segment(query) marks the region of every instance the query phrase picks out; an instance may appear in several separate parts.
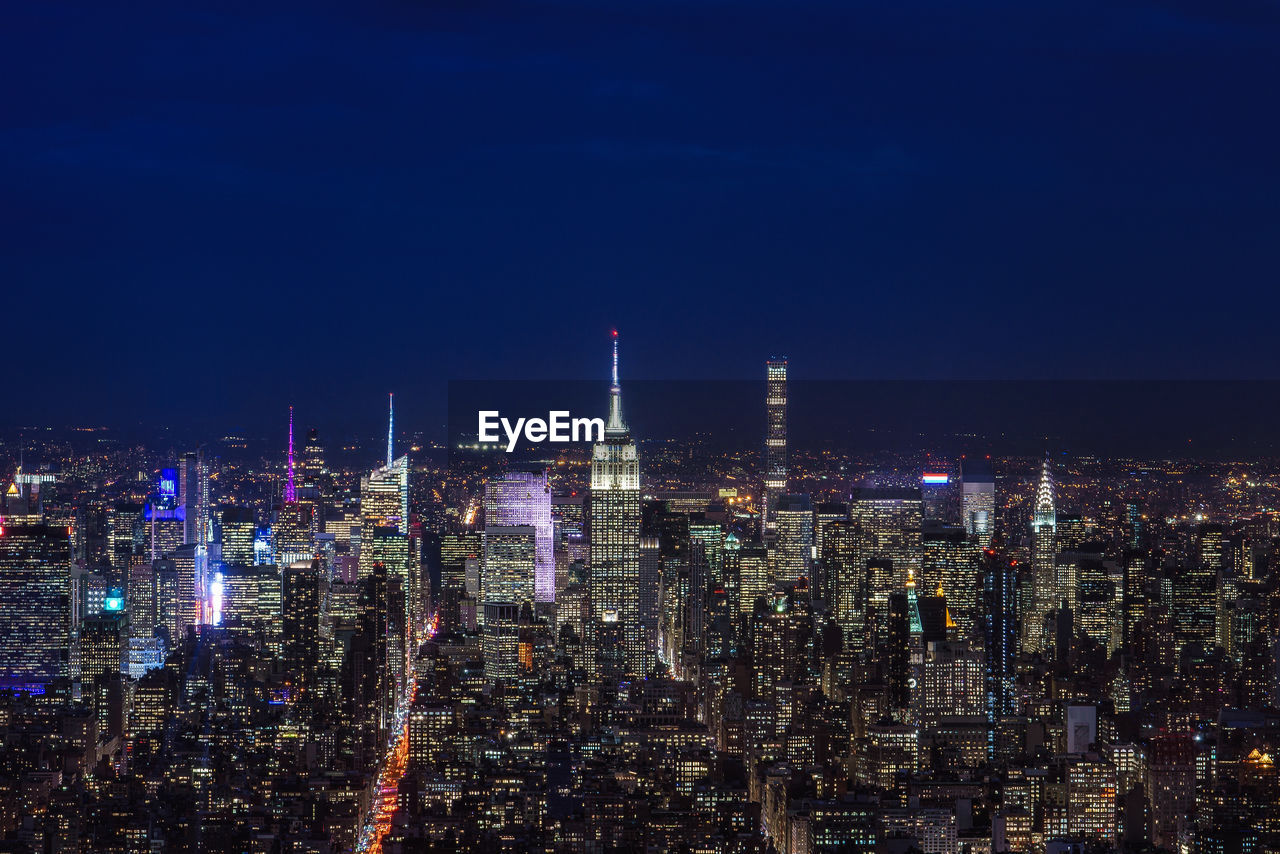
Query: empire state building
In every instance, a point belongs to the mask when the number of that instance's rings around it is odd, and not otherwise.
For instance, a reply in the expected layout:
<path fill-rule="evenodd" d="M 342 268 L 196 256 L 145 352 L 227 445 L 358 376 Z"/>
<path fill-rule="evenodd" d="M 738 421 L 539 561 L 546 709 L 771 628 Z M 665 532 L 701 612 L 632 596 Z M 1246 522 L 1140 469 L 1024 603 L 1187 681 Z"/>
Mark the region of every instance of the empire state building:
<path fill-rule="evenodd" d="M 621 391 L 618 375 L 618 339 L 616 329 L 613 334 L 613 358 L 608 419 L 602 441 L 594 445 L 592 454 L 589 523 L 590 551 L 589 590 L 595 624 L 599 667 L 602 675 L 619 678 L 643 676 L 648 669 L 644 627 L 641 623 L 639 603 L 639 562 L 641 522 L 639 465 L 637 448 L 622 418 Z"/>

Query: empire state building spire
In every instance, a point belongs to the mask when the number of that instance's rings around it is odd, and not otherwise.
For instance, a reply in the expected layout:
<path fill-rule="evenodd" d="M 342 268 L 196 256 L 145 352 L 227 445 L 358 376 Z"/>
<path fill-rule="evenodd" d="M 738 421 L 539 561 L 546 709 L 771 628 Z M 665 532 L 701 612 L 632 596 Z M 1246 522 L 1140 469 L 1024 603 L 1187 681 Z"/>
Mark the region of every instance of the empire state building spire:
<path fill-rule="evenodd" d="M 618 340 L 618 333 L 616 329 L 612 331 L 613 343 L 612 374 L 612 382 L 610 390 L 610 398 L 609 415 L 605 430 L 606 434 L 622 435 L 628 431 L 622 419 L 621 402 L 621 391 L 619 379 Z"/>
<path fill-rule="evenodd" d="M 290 410 L 288 439 L 287 472 L 287 478 L 284 493 L 284 503 L 295 503 L 297 499 L 295 480 L 295 462 L 293 432 L 293 409 L 291 405 Z"/>

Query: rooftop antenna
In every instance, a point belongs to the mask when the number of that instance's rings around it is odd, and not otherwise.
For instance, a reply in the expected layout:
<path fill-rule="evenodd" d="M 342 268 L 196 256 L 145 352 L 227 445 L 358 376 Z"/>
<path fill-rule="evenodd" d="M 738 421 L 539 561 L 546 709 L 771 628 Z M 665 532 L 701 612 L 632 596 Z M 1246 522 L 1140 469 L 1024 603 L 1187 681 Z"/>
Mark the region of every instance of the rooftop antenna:
<path fill-rule="evenodd" d="M 293 435 L 293 407 L 290 406 L 288 441 L 288 451 L 287 462 L 288 468 L 284 496 L 285 503 L 295 503 L 297 499 L 296 495 L 294 446 Z"/>
<path fill-rule="evenodd" d="M 387 469 L 391 467 L 393 463 L 393 440 L 394 418 L 394 393 L 389 393 L 389 415 L 387 439 L 386 464 Z"/>

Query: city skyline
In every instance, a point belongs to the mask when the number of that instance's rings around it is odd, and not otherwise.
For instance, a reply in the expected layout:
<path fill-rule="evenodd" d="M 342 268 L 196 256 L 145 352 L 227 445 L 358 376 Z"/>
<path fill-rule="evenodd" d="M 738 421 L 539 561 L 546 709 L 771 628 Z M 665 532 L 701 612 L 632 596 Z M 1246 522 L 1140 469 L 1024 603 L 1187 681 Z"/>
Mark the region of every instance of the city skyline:
<path fill-rule="evenodd" d="M 645 850 L 730 852 L 927 850 L 929 854 L 1216 851 L 1274 841 L 1275 755 L 1280 752 L 1280 646 L 1274 626 L 1280 546 L 1280 463 L 1151 462 L 1053 454 L 1037 460 L 795 449 L 788 359 L 770 356 L 753 406 L 731 414 L 757 436 L 754 450 L 727 451 L 633 434 L 647 401 L 631 399 L 614 332 L 611 367 L 590 411 L 608 414 L 589 453 L 515 466 L 500 443 L 447 462 L 397 456 L 393 397 L 376 460 L 354 468 L 332 462 L 317 431 L 300 432 L 289 406 L 282 444 L 265 467 L 207 453 L 118 448 L 11 476 L 0 521 L 0 733 L 29 749 L 53 722 L 66 734 L 63 778 L 0 818 L 0 839 L 43 839 L 52 850 L 263 851 L 282 844 L 357 854 L 424 854 L 444 850 Z M 0 790 L 41 773 L 39 753 L 21 749 L 0 766 Z M 278 818 L 281 803 L 312 818 Z"/>
<path fill-rule="evenodd" d="M 40 1 L 5 10 L 0 69 L 12 83 L 0 121 L 0 291 L 7 369 L 0 401 L 0 854 L 1280 854 L 1280 350 L 1273 346 L 1280 216 L 1280 124 L 1271 83 L 1280 64 L 1280 0 L 973 1 L 753 0 Z"/>

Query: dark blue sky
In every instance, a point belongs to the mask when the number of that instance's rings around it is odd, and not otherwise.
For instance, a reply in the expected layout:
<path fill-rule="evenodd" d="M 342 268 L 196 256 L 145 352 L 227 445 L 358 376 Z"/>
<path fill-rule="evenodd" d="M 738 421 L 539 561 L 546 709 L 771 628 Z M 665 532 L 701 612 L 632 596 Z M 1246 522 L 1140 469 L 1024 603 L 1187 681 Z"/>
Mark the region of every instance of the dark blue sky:
<path fill-rule="evenodd" d="M 814 378 L 1280 377 L 1280 352 L 1273 343 L 1280 236 L 1279 4 L 1258 3 L 1003 2 L 515 2 L 38 2 L 6 9 L 0 57 L 6 92 L 0 116 L 0 219 L 8 422 L 113 422 L 195 414 L 218 423 L 257 420 L 293 400 L 307 423 L 366 409 L 376 423 L 386 389 L 396 388 L 408 417 L 456 377 L 585 377 L 605 371 L 608 328 L 623 329 L 625 373 L 646 378 L 758 377 L 770 352 L 788 352 L 795 375 Z"/>

